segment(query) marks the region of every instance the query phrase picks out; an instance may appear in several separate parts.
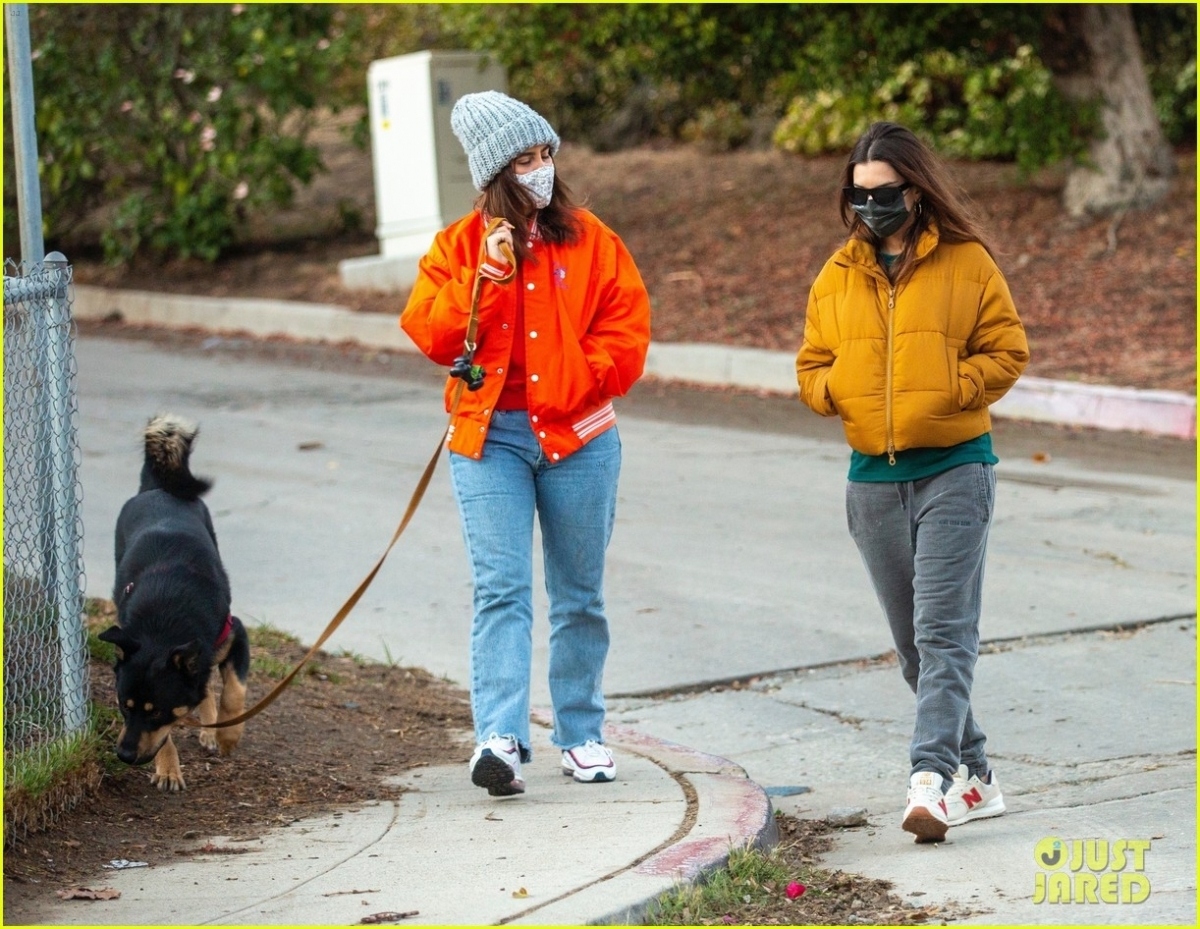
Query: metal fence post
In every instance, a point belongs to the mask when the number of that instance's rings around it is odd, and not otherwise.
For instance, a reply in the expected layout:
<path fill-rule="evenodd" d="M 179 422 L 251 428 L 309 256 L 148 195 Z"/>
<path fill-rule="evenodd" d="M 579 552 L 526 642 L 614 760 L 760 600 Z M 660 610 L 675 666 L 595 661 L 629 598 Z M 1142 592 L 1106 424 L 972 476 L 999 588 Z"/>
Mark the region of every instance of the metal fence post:
<path fill-rule="evenodd" d="M 74 370 L 68 289 L 72 271 L 64 255 L 56 251 L 46 256 L 45 265 L 52 290 L 47 302 L 47 396 L 52 445 L 50 470 L 53 518 L 76 517 L 79 511 L 75 430 L 72 418 L 76 402 L 70 373 Z M 86 692 L 75 683 L 86 678 L 86 642 L 81 621 L 83 610 L 83 588 L 81 577 L 80 533 L 76 529 L 76 519 L 54 531 L 53 585 L 62 671 L 62 711 L 64 732 L 73 733 L 82 730 L 87 720 Z"/>
<path fill-rule="evenodd" d="M 38 165 L 28 5 L 23 3 L 9 3 L 4 6 L 13 124 L 14 156 L 22 259 L 30 267 L 44 259 L 44 246 Z"/>

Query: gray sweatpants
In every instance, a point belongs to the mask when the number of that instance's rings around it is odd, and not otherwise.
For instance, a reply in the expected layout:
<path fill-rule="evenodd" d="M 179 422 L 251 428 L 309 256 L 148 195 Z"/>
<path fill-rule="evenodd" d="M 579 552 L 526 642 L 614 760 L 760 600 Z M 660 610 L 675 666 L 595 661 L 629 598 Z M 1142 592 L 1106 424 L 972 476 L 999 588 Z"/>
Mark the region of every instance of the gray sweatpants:
<path fill-rule="evenodd" d="M 961 762 L 982 779 L 988 771 L 984 734 L 974 720 L 970 700 L 979 641 L 979 626 L 986 545 L 995 496 L 995 474 L 991 464 L 966 464 L 924 480 L 896 483 L 848 482 L 847 515 L 850 533 L 857 545 L 891 629 L 903 676 L 916 695 L 916 720 L 910 750 L 911 771 L 929 770 L 941 773 L 948 784 Z"/>

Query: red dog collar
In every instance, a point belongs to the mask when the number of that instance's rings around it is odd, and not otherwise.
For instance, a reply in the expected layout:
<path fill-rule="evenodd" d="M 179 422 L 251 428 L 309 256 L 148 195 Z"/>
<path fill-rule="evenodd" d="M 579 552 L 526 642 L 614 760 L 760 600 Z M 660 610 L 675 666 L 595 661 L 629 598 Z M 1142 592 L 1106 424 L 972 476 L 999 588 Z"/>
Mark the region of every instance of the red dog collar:
<path fill-rule="evenodd" d="M 231 613 L 227 615 L 223 628 L 216 641 L 214 647 L 218 648 L 228 639 L 233 627 L 233 618 Z"/>

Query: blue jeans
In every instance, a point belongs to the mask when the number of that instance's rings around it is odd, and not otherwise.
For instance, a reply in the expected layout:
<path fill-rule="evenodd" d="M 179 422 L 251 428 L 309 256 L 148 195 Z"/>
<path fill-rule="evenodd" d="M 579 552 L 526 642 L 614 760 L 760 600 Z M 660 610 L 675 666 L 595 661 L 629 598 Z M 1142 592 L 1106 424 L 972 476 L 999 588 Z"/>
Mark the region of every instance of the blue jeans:
<path fill-rule="evenodd" d="M 601 679 L 609 646 L 609 630 L 604 610 L 603 581 L 606 549 L 612 533 L 622 448 L 615 426 L 559 462 L 548 461 L 535 440 L 526 411 L 496 411 L 480 459 L 450 454 L 451 473 L 474 583 L 474 615 L 471 639 L 471 703 L 477 743 L 494 734 L 516 738 L 524 762 L 531 759 L 529 701 L 532 653 L 532 597 L 533 519 L 537 513 L 542 533 L 544 570 L 549 603 L 549 685 L 554 716 L 553 744 L 567 750 L 590 740 L 601 741 L 605 710 Z"/>
<path fill-rule="evenodd" d="M 903 676 L 917 697 L 916 720 L 910 750 L 911 771 L 938 771 L 948 782 L 962 763 L 981 778 L 987 774 L 986 736 L 976 723 L 970 702 L 978 648 L 985 554 L 994 501 L 995 477 L 991 464 L 966 464 L 924 480 L 896 483 L 849 482 L 847 490 L 848 524 L 890 626 Z"/>

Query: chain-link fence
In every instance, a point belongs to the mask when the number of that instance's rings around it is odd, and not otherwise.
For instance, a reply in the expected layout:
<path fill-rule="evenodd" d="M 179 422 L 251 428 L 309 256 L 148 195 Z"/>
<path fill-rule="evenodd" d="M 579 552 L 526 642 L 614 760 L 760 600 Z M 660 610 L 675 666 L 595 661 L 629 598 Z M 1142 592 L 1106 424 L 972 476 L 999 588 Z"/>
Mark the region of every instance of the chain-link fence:
<path fill-rule="evenodd" d="M 33 822 L 52 820 L 59 809 L 76 801 L 55 783 L 57 766 L 70 766 L 70 746 L 82 737 L 88 726 L 88 662 L 83 600 L 84 582 L 78 467 L 80 454 L 77 433 L 71 269 L 65 260 L 19 265 L 7 261 L 4 270 L 4 433 L 3 543 L 5 820 L 8 825 L 31 826 L 29 815 L 11 819 L 10 801 L 17 795 L 53 796 L 55 809 L 38 810 Z"/>

